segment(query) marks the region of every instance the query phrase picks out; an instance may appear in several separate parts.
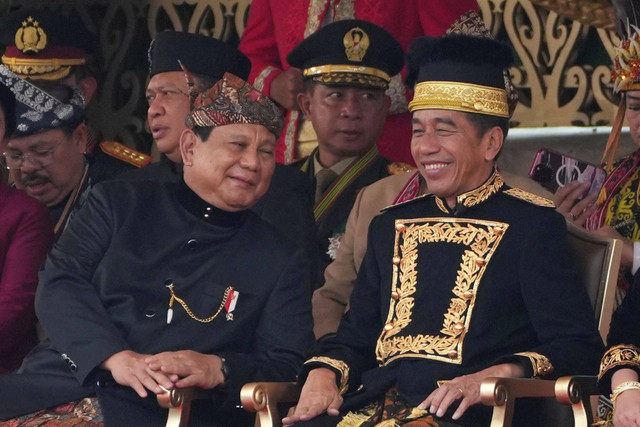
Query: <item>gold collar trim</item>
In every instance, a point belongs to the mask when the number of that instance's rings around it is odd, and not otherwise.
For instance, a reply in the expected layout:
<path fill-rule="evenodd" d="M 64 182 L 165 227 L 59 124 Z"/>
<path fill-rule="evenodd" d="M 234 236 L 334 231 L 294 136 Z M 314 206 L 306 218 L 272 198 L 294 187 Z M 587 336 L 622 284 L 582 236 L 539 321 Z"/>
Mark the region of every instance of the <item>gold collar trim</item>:
<path fill-rule="evenodd" d="M 509 111 L 506 90 L 497 88 L 466 83 L 439 81 L 427 81 L 418 83 L 415 87 L 413 100 L 409 104 L 409 111 L 425 109 L 442 109 L 484 114 L 509 118 Z"/>
<path fill-rule="evenodd" d="M 456 204 L 469 208 L 482 203 L 498 192 L 505 184 L 503 179 L 497 170 L 494 170 L 492 174 L 488 180 L 480 186 L 468 192 L 458 195 L 456 199 Z M 446 213 L 450 213 L 451 210 L 447 208 L 445 201 L 441 198 L 436 196 L 436 203 L 440 210 Z"/>

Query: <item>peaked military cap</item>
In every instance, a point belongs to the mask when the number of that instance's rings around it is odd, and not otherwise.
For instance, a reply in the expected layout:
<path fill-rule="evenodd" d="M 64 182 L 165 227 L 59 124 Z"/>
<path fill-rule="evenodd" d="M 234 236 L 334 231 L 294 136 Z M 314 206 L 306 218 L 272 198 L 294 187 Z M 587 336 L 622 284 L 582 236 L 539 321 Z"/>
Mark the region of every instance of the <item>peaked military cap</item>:
<path fill-rule="evenodd" d="M 287 57 L 287 61 L 291 66 L 302 69 L 304 77 L 323 84 L 332 85 L 343 85 L 382 88 L 386 89 L 392 76 L 400 72 L 404 65 L 404 53 L 398 41 L 384 29 L 367 21 L 357 20 L 341 20 L 327 25 L 305 39 L 291 51 Z"/>
<path fill-rule="evenodd" d="M 214 38 L 185 32 L 171 31 L 164 31 L 158 33 L 150 45 L 148 54 L 150 78 L 159 73 L 174 71 L 182 71 L 180 62 L 192 73 L 200 74 L 218 80 L 222 78 L 225 72 L 229 72 L 247 81 L 251 68 L 251 62 L 243 53 L 219 40 Z"/>
<path fill-rule="evenodd" d="M 16 128 L 12 135 L 19 137 L 34 134 L 46 130 L 58 128 L 67 124 L 79 124 L 84 118 L 84 100 L 79 89 L 60 84 L 56 87 L 60 93 L 55 95 L 42 89 L 14 73 L 6 65 L 0 65 L 0 83 L 10 89 L 15 96 L 16 102 L 15 112 L 16 116 Z M 64 90 L 66 94 L 65 99 L 60 96 Z"/>
<path fill-rule="evenodd" d="M 509 118 L 509 109 L 504 74 L 504 69 L 513 63 L 513 56 L 509 47 L 490 38 L 456 34 L 452 34 L 439 37 L 422 37 L 416 40 L 410 48 L 408 56 L 408 70 L 406 79 L 407 85 L 414 86 L 414 98 L 409 104 L 409 111 L 424 109 L 444 109 L 490 115 Z"/>
<path fill-rule="evenodd" d="M 96 42 L 94 35 L 89 32 L 80 21 L 74 18 L 48 11 L 38 10 L 25 11 L 21 10 L 8 15 L 0 21 L 0 42 L 5 47 L 2 63 L 19 76 L 25 78 L 55 80 L 67 77 L 70 73 L 72 67 L 86 64 L 87 56 L 95 52 Z"/>

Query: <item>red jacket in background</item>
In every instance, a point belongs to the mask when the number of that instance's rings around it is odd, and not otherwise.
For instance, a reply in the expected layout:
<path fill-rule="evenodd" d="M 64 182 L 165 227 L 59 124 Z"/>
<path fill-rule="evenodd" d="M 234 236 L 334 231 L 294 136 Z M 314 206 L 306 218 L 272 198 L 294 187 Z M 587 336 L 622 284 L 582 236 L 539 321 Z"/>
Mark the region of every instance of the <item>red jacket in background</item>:
<path fill-rule="evenodd" d="M 0 180 L 0 373 L 7 372 L 19 367 L 24 357 L 36 343 L 36 317 L 34 309 L 34 301 L 38 280 L 38 272 L 44 261 L 53 239 L 53 227 L 48 210 L 45 206 L 22 191 L 10 187 Z"/>

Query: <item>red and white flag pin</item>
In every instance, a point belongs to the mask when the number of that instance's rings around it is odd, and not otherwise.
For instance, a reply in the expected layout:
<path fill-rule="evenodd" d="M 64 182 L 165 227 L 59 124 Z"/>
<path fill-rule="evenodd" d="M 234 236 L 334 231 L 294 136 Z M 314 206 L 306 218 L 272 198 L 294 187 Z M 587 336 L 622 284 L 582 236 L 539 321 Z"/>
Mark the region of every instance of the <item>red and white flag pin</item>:
<path fill-rule="evenodd" d="M 239 296 L 239 292 L 235 291 L 236 290 L 231 290 L 228 296 L 227 300 L 225 304 L 225 309 L 227 312 L 226 317 L 227 321 L 232 321 L 233 319 L 233 312 L 235 309 Z"/>

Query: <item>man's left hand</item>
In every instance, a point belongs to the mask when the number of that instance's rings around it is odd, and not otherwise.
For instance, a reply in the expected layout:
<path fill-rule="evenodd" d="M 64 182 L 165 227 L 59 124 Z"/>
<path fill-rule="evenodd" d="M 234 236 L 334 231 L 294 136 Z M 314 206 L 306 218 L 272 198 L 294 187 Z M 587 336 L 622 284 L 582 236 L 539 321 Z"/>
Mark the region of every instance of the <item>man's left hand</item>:
<path fill-rule="evenodd" d="M 194 387 L 205 389 L 211 389 L 225 382 L 224 375 L 222 371 L 222 361 L 219 356 L 204 354 L 189 350 L 181 350 L 183 351 L 165 352 L 150 356 L 145 359 L 149 373 L 158 372 L 171 376 L 174 375 L 180 378 L 174 383 L 177 388 Z"/>
<path fill-rule="evenodd" d="M 521 366 L 514 364 L 502 364 L 493 366 L 473 374 L 463 376 L 452 379 L 435 390 L 417 407 L 421 409 L 428 409 L 430 413 L 440 417 L 444 416 L 451 404 L 457 401 L 461 402 L 460 403 L 451 418 L 455 420 L 459 419 L 469 407 L 480 402 L 480 384 L 485 378 L 492 377 L 522 377 L 525 373 Z"/>

